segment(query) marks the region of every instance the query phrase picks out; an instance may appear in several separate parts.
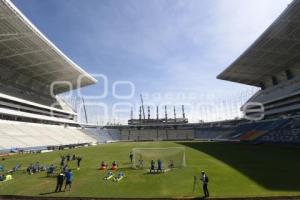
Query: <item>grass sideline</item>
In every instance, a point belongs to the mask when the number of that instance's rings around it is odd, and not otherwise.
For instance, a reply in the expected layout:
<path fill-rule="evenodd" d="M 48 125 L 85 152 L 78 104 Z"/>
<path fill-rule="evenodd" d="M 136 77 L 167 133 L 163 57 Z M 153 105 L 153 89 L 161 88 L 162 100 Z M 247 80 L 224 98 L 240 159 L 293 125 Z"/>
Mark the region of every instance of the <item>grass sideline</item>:
<path fill-rule="evenodd" d="M 38 161 L 42 164 L 49 164 L 54 163 L 58 165 L 60 161 L 60 155 L 69 153 L 79 155 L 83 157 L 81 169 L 77 172 L 74 161 L 71 166 L 74 170 L 74 181 L 72 191 L 68 192 L 52 193 L 56 184 L 56 178 L 49 178 L 43 173 L 32 175 L 28 175 L 21 171 L 13 175 L 14 179 L 8 182 L 0 183 L 0 195 L 17 195 L 47 197 L 88 197 L 125 198 L 180 198 L 197 197 L 202 196 L 200 185 L 195 193 L 193 193 L 193 175 L 199 176 L 200 170 L 205 170 L 210 178 L 209 188 L 212 197 L 220 198 L 227 197 L 264 197 L 287 196 L 300 196 L 300 186 L 299 182 L 300 172 L 300 148 L 282 148 L 275 146 L 259 146 L 244 144 L 216 143 L 206 142 L 143 142 L 139 143 L 120 143 L 108 144 L 91 147 L 51 152 L 53 153 L 20 155 L 11 156 L 4 161 L 0 161 L 0 165 L 4 165 L 8 169 L 21 162 L 23 170 L 31 163 Z M 132 148 L 169 147 L 175 147 L 182 146 L 186 148 L 186 158 L 187 166 L 182 169 L 178 169 L 164 174 L 156 175 L 149 175 L 143 170 L 134 170 L 130 168 L 129 157 L 129 153 Z M 104 181 L 105 172 L 97 170 L 102 160 L 110 162 L 114 160 L 118 161 L 122 171 L 127 175 L 121 182 Z"/>

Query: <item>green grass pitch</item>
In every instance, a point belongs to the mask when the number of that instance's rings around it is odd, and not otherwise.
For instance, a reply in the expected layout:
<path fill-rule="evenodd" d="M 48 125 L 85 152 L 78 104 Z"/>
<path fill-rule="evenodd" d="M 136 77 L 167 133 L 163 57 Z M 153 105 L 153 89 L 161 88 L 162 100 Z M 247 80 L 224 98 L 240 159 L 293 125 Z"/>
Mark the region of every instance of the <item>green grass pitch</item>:
<path fill-rule="evenodd" d="M 39 196 L 42 194 L 46 196 L 109 197 L 185 197 L 202 196 L 201 185 L 197 186 L 197 190 L 193 193 L 194 178 L 195 174 L 199 179 L 199 174 L 201 170 L 205 170 L 210 178 L 209 187 L 211 196 L 216 197 L 236 197 L 269 196 L 293 196 L 300 195 L 300 148 L 282 148 L 274 146 L 259 146 L 244 144 L 216 143 L 208 142 L 143 142 L 141 143 L 118 143 L 101 145 L 90 147 L 66 150 L 43 154 L 32 154 L 12 156 L 3 161 L 0 161 L 0 165 L 10 168 L 21 162 L 23 170 L 31 163 L 38 161 L 42 164 L 49 164 L 54 163 L 58 165 L 60 161 L 60 155 L 69 153 L 79 155 L 83 157 L 81 169 L 77 172 L 75 162 L 71 163 L 71 167 L 74 173 L 74 182 L 71 192 L 52 193 L 56 184 L 56 178 L 46 177 L 44 172 L 32 175 L 28 175 L 21 170 L 13 175 L 13 180 L 0 183 L 0 195 L 18 195 Z M 169 147 L 173 147 L 182 146 L 186 148 L 186 162 L 187 166 L 181 169 L 176 169 L 163 174 L 155 175 L 151 175 L 147 174 L 146 170 L 135 170 L 130 168 L 129 157 L 129 153 L 132 148 Z M 104 181 L 105 172 L 98 170 L 101 160 L 111 163 L 114 159 L 118 162 L 122 171 L 125 172 L 126 177 L 121 182 Z"/>

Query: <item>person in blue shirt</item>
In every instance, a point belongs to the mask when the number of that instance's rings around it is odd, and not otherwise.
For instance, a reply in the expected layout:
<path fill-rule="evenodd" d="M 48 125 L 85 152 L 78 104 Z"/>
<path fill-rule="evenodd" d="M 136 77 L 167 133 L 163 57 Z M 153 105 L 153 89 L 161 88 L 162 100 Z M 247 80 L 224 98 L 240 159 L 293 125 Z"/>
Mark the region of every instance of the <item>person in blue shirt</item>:
<path fill-rule="evenodd" d="M 158 172 L 162 172 L 162 162 L 159 158 L 157 162 L 158 164 L 157 172 L 160 171 Z"/>
<path fill-rule="evenodd" d="M 66 190 L 67 186 L 69 186 L 69 192 L 71 189 L 73 178 L 73 174 L 71 170 L 69 170 L 65 173 L 66 179 L 66 181 L 64 190 Z"/>

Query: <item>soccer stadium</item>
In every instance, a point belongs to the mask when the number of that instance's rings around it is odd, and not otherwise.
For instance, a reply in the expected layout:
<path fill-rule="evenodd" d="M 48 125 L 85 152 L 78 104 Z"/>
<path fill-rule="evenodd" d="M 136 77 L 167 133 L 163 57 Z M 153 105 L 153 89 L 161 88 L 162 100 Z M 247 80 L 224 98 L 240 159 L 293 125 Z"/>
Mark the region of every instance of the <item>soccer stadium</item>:
<path fill-rule="evenodd" d="M 100 125 L 93 123 L 88 123 L 86 110 L 83 104 L 85 122 L 78 121 L 80 112 L 64 98 L 63 94 L 97 84 L 97 80 L 68 57 L 37 28 L 10 0 L 0 0 L 0 163 L 0 199 L 89 199 L 124 198 L 191 199 L 198 198 L 223 199 L 300 199 L 300 159 L 300 58 L 299 54 L 300 36 L 300 0 L 293 0 L 280 16 L 258 37 L 254 43 L 220 74 L 216 74 L 217 79 L 238 83 L 259 88 L 240 108 L 245 114 L 243 118 L 200 122 L 189 122 L 188 113 L 182 104 L 179 115 L 174 108 L 171 115 L 165 105 L 164 114 L 160 119 L 158 106 L 154 119 L 150 115 L 150 108 L 144 105 L 143 96 L 139 95 L 141 102 L 138 108 L 138 118 L 134 116 L 132 110 L 127 124 L 115 124 Z"/>

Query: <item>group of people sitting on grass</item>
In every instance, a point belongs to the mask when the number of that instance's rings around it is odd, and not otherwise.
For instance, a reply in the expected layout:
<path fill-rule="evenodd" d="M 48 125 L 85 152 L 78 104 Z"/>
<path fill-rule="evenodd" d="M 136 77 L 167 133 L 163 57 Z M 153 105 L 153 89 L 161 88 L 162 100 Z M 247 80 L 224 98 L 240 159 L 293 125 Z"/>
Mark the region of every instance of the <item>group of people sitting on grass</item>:
<path fill-rule="evenodd" d="M 12 175 L 10 174 L 0 174 L 0 182 L 2 182 L 12 180 Z"/>
<path fill-rule="evenodd" d="M 27 167 L 26 172 L 31 175 L 37 173 L 38 173 L 42 171 L 46 171 L 47 167 L 42 165 L 38 162 L 35 162 L 37 163 L 31 164 Z"/>
<path fill-rule="evenodd" d="M 12 174 L 21 168 L 21 164 L 17 164 L 17 165 L 12 168 L 12 169 L 5 171 L 5 170 L 4 166 L 0 166 L 0 173 L 1 171 L 0 178 L 0 182 L 7 181 L 11 180 L 12 178 Z"/>
<path fill-rule="evenodd" d="M 26 172 L 30 175 L 32 175 L 36 173 L 42 172 L 46 172 L 47 176 L 51 176 L 55 175 L 55 173 L 56 167 L 52 164 L 48 166 L 46 165 L 42 165 L 38 162 L 37 162 L 33 164 L 31 164 L 27 167 Z"/>
<path fill-rule="evenodd" d="M 48 177 L 51 176 L 55 175 L 55 170 L 57 169 L 55 165 L 54 167 L 54 164 L 51 164 L 48 168 L 47 166 L 46 173 Z"/>
<path fill-rule="evenodd" d="M 125 174 L 122 172 L 117 173 L 117 175 L 114 175 L 112 171 L 109 171 L 104 178 L 104 180 L 109 180 L 113 178 L 113 181 L 119 182 L 121 180 L 125 177 Z"/>
<path fill-rule="evenodd" d="M 106 164 L 105 161 L 102 161 L 99 169 L 101 170 L 105 170 L 109 169 L 107 162 Z M 117 170 L 118 169 L 118 165 L 116 161 L 113 161 L 112 164 L 111 170 Z"/>

